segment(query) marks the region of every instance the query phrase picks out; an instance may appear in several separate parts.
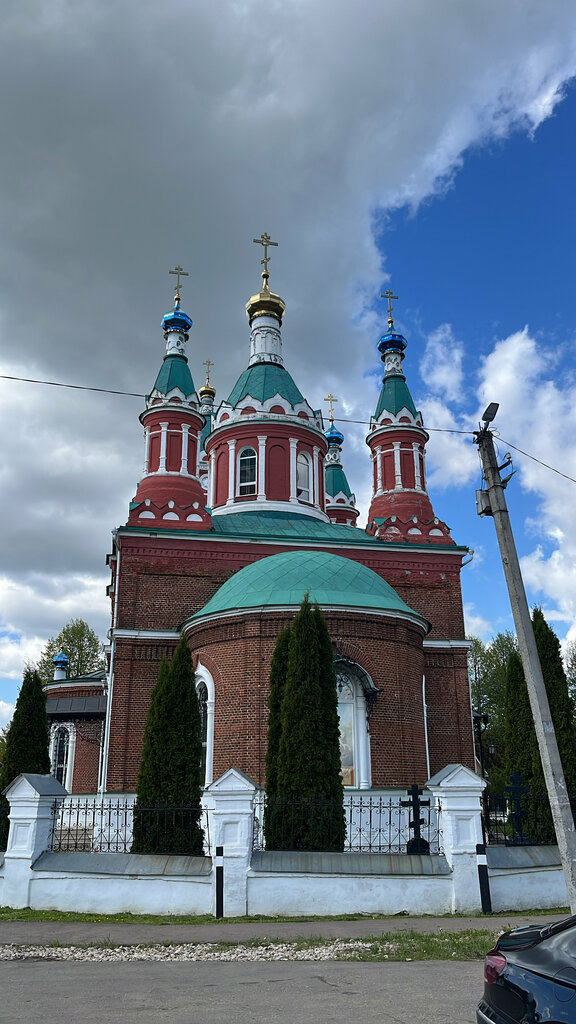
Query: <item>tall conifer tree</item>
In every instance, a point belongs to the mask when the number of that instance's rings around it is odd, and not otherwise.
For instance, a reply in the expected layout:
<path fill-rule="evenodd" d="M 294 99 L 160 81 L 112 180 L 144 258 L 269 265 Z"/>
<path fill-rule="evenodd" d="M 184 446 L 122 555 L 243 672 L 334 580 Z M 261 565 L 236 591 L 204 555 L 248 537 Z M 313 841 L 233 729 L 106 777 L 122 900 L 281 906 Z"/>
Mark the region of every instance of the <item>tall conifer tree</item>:
<path fill-rule="evenodd" d="M 203 835 L 200 825 L 200 809 L 201 789 L 200 769 L 202 748 L 200 711 L 191 656 L 186 640 L 182 638 L 170 663 L 162 661 L 157 683 L 153 691 L 145 732 L 142 758 L 137 785 L 137 799 L 134 810 L 134 830 L 132 852 L 202 855 Z"/>
<path fill-rule="evenodd" d="M 333 708 L 337 708 L 336 682 L 332 660 L 332 650 L 325 623 L 320 612 L 312 608 L 306 595 L 290 631 L 287 668 L 281 704 L 280 731 L 276 764 L 276 791 L 269 804 L 274 816 L 273 826 L 268 818 L 267 844 L 278 849 L 319 850 L 342 850 L 344 841 L 343 793 L 340 773 L 340 754 L 338 730 L 334 728 Z"/>
<path fill-rule="evenodd" d="M 288 661 L 291 629 L 289 625 L 278 636 L 271 664 L 270 679 L 270 689 L 268 701 L 269 713 L 267 738 L 265 790 L 268 800 L 264 815 L 264 830 L 267 846 L 272 849 L 276 843 L 274 833 L 276 818 L 274 807 L 277 794 L 278 759 L 281 730 L 282 703 L 284 695 Z"/>
<path fill-rule="evenodd" d="M 18 696 L 14 713 L 6 738 L 3 762 L 0 771 L 0 794 L 20 773 L 50 774 L 49 731 L 45 696 L 40 677 L 35 669 L 27 668 L 24 674 L 22 685 Z M 0 797 L 0 849 L 4 849 L 8 834 L 8 821 L 7 817 L 8 803 L 5 797 Z"/>

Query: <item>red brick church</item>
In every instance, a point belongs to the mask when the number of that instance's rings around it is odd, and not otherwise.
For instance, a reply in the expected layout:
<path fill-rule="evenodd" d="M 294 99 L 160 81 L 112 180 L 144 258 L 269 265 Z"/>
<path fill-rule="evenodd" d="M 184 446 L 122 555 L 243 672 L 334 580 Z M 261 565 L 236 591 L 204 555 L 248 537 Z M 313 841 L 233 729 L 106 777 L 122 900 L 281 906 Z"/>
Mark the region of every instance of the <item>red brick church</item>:
<path fill-rule="evenodd" d="M 455 544 L 446 525 L 436 517 L 426 489 L 425 448 L 428 437 L 402 372 L 406 340 L 394 329 L 390 297 L 388 327 L 378 346 L 386 372 L 367 436 L 366 473 L 372 464 L 372 498 L 365 530 L 356 525 L 358 514 L 341 459 L 344 436 L 335 426 L 331 406 L 328 430 L 284 366 L 281 331 L 286 304 L 269 286 L 268 236 L 264 235 L 262 287 L 246 304 L 250 332 L 247 365 L 228 397 L 217 405 L 211 382 L 195 389 L 186 349 L 193 322 L 181 307 L 180 274 L 173 308 L 162 319 L 166 353 L 140 419 L 144 429 L 144 469 L 125 524 L 114 531 L 109 592 L 112 609 L 108 671 L 66 680 L 65 662 L 59 663 L 47 694 L 53 766 L 58 777 L 73 793 L 134 792 L 151 692 L 162 657 L 171 655 L 183 631 L 193 652 L 204 730 L 204 769 L 206 785 L 232 766 L 264 784 L 269 668 L 278 632 L 293 618 L 306 592 L 321 606 L 331 634 L 338 683 L 344 784 L 355 789 L 386 789 L 420 783 L 451 761 L 474 767 L 471 711 L 459 572 L 468 550 Z"/>

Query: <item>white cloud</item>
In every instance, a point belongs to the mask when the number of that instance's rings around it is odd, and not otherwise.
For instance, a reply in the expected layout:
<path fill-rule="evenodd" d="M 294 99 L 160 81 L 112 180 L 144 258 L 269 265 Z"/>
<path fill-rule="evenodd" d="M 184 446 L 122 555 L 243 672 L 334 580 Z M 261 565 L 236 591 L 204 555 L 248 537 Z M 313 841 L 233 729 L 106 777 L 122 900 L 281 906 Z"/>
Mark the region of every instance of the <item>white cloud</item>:
<path fill-rule="evenodd" d="M 10 723 L 15 707 L 13 704 L 0 700 L 0 729 L 4 728 Z"/>
<path fill-rule="evenodd" d="M 420 364 L 420 373 L 425 383 L 434 394 L 442 396 L 447 400 L 457 403 L 463 400 L 463 367 L 464 349 L 462 344 L 458 343 L 454 337 L 451 324 L 446 323 L 441 325 L 429 334 L 426 343 L 424 354 Z"/>

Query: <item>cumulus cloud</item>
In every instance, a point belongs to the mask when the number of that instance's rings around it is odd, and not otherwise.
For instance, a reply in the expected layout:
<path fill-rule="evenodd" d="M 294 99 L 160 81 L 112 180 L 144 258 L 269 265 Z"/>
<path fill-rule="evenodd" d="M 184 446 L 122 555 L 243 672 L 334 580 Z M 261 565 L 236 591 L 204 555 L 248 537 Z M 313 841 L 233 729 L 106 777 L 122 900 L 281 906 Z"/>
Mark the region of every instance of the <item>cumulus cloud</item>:
<path fill-rule="evenodd" d="M 297 380 L 309 381 L 308 397 L 318 407 L 329 390 L 349 397 L 352 419 L 364 419 L 376 403 L 376 386 L 370 377 L 378 329 L 369 308 L 384 276 L 373 228 L 392 207 L 417 203 L 449 186 L 469 147 L 519 128 L 534 130 L 559 102 L 564 82 L 576 72 L 576 13 L 571 0 L 550 0 L 546 5 L 502 4 L 500 0 L 448 1 L 439 5 L 413 0 L 382 5 L 368 0 L 244 0 L 225 9 L 199 0 L 119 0 L 111 6 L 98 0 L 18 3 L 6 0 L 0 49 L 0 89 L 11 99 L 0 110 L 0 216 L 0 356 L 2 372 L 142 393 L 150 389 L 164 348 L 158 322 L 171 300 L 167 269 L 180 261 L 190 272 L 182 297 L 195 322 L 189 346 L 193 377 L 199 381 L 203 359 L 212 358 L 218 397 L 225 397 L 247 359 L 247 333 L 242 304 L 258 285 L 258 258 L 249 240 L 266 229 L 282 244 L 274 253 L 271 282 L 287 301 L 285 360 Z M 103 565 L 111 528 L 123 521 L 139 474 L 142 455 L 138 399 L 63 391 L 1 380 L 0 430 L 4 439 L 0 470 L 4 512 L 2 570 L 8 582 L 0 613 L 13 635 L 46 637 L 74 613 L 102 626 L 108 613 Z M 433 436 L 430 447 L 433 485 L 471 479 L 473 456 L 460 440 Z M 346 429 L 351 486 L 365 502 L 370 471 L 360 426 Z M 456 383 L 427 397 L 424 410 L 430 425 L 461 421 L 449 414 Z M 428 378 L 431 382 L 441 337 L 430 341 Z"/>
<path fill-rule="evenodd" d="M 0 729 L 4 728 L 10 723 L 15 707 L 13 704 L 0 700 Z"/>

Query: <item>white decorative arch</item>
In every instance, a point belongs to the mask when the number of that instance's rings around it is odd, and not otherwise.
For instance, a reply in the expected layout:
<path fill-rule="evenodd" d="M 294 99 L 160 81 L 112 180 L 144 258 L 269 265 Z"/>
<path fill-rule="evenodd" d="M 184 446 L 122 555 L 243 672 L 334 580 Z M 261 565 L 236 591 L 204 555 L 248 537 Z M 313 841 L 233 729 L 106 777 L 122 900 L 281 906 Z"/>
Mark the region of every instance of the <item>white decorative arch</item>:
<path fill-rule="evenodd" d="M 206 743 L 205 754 L 205 771 L 204 786 L 209 785 L 213 780 L 214 724 L 214 716 L 215 688 L 213 678 L 208 669 L 199 661 L 195 669 L 197 691 L 200 684 L 204 684 L 207 691 L 206 709 L 207 713 Z"/>
<path fill-rule="evenodd" d="M 49 750 L 51 765 L 51 772 L 62 784 L 69 793 L 72 789 L 76 740 L 76 725 L 72 722 L 57 722 L 51 724 Z M 68 741 L 65 757 L 65 762 L 59 765 L 57 762 L 59 742 L 61 737 L 61 731 L 66 732 Z"/>
<path fill-rule="evenodd" d="M 371 785 L 371 761 L 367 695 L 376 695 L 376 688 L 368 674 L 356 663 L 346 656 L 335 656 L 334 666 L 337 679 L 338 699 L 344 786 L 356 789 L 369 789 Z"/>

